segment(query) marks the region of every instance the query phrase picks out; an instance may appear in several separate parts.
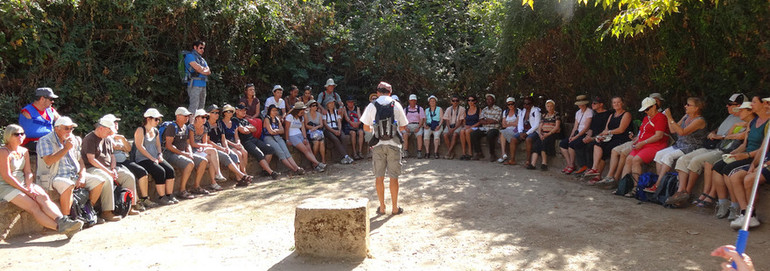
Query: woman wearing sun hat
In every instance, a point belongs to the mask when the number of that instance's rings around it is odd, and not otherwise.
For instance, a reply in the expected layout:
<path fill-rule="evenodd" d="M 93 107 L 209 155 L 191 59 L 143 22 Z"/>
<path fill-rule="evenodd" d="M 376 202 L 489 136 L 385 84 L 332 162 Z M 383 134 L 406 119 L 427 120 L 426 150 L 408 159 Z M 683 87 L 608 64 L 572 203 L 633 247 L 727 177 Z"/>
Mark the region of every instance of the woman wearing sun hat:
<path fill-rule="evenodd" d="M 575 170 L 575 158 L 576 156 L 575 149 L 584 148 L 586 144 L 582 141 L 590 127 L 590 123 L 594 113 L 592 109 L 587 107 L 590 102 L 586 95 L 578 95 L 575 104 L 580 108 L 575 114 L 575 123 L 571 132 L 569 133 L 567 138 L 563 139 L 559 145 L 562 153 L 565 158 L 567 166 L 561 172 L 565 174 L 572 174 Z"/>

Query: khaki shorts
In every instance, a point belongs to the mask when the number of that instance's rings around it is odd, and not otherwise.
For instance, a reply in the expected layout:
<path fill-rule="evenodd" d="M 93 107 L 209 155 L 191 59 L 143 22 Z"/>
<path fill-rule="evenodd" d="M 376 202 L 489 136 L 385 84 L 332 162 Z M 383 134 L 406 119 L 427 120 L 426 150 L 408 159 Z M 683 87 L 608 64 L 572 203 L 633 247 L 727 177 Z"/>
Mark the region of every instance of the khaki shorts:
<path fill-rule="evenodd" d="M 696 173 L 700 175 L 703 171 L 704 166 L 706 162 L 713 164 L 720 160 L 721 160 L 723 152 L 717 149 L 710 149 L 700 148 L 682 156 L 677 160 L 675 168 L 678 171 L 688 171 Z"/>
<path fill-rule="evenodd" d="M 54 177 L 52 184 L 53 188 L 60 194 L 62 193 L 72 186 L 73 188 L 77 179 L 72 179 L 65 177 Z M 85 186 L 89 191 L 105 182 L 99 178 L 87 172 L 84 172 Z"/>
<path fill-rule="evenodd" d="M 459 134 L 464 128 L 464 126 L 460 126 L 462 127 L 457 127 L 454 132 L 454 134 Z M 442 133 L 444 134 L 449 133 L 450 129 L 449 125 L 446 125 Z"/>
<path fill-rule="evenodd" d="M 406 126 L 406 127 L 404 134 L 408 133 L 410 134 L 414 134 L 417 136 L 422 136 L 424 132 L 422 127 L 419 124 L 415 123 L 411 123 Z"/>
<path fill-rule="evenodd" d="M 612 150 L 617 152 L 621 154 L 623 156 L 627 156 L 632 150 L 632 141 L 629 141 L 625 143 L 617 146 L 612 149 Z"/>
<path fill-rule="evenodd" d="M 390 178 L 397 178 L 400 176 L 402 167 L 401 154 L 401 149 L 395 146 L 389 145 L 378 145 L 372 148 L 372 158 L 375 178 L 385 177 L 386 170 Z"/>

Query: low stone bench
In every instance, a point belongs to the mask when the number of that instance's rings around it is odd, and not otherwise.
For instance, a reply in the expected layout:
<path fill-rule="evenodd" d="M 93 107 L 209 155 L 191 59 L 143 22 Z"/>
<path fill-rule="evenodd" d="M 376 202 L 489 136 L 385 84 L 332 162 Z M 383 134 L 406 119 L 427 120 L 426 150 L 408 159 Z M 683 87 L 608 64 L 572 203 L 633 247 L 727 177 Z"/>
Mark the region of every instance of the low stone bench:
<path fill-rule="evenodd" d="M 353 198 L 336 200 L 332 199 L 315 198 L 304 200 L 296 209 L 295 220 L 294 224 L 295 228 L 295 247 L 297 254 L 333 258 L 363 259 L 368 256 L 370 222 L 368 216 L 369 211 L 367 206 L 368 200 L 364 198 Z"/>

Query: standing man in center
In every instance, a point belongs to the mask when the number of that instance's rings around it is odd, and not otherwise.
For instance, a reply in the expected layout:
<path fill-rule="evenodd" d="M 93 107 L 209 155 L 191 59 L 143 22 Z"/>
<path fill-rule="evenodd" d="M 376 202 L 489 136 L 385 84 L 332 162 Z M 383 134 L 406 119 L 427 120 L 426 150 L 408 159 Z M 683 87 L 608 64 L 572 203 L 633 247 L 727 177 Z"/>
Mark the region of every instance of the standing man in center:
<path fill-rule="evenodd" d="M 186 73 L 189 74 L 187 85 L 187 91 L 189 98 L 190 105 L 188 106 L 189 111 L 195 111 L 204 107 L 206 98 L 206 90 L 207 78 L 211 73 L 206 61 L 202 56 L 206 46 L 205 42 L 201 41 L 195 41 L 193 44 L 193 50 L 185 54 L 184 60 Z"/>
<path fill-rule="evenodd" d="M 495 148 L 498 136 L 499 136 L 499 129 L 501 125 L 502 109 L 495 105 L 495 96 L 492 94 L 486 94 L 485 98 L 487 106 L 481 110 L 480 119 L 481 127 L 471 133 L 471 144 L 473 145 L 473 149 L 476 153 L 473 158 L 473 160 L 478 160 L 484 157 L 481 149 L 481 137 L 486 136 L 490 154 L 490 161 L 494 162 L 498 159 L 495 154 Z"/>
<path fill-rule="evenodd" d="M 392 89 L 391 85 L 385 82 L 380 82 L 377 88 L 378 98 L 367 106 L 360 119 L 364 126 L 365 131 L 371 132 L 376 120 L 381 120 L 378 122 L 387 124 L 391 123 L 397 125 L 391 125 L 375 126 L 383 133 L 374 132 L 374 136 L 380 140 L 372 147 L 372 153 L 373 169 L 375 177 L 376 187 L 379 203 L 377 214 L 385 214 L 386 211 L 384 197 L 384 180 L 386 169 L 390 178 L 389 183 L 392 202 L 392 214 L 399 214 L 403 213 L 403 209 L 397 204 L 399 187 L 398 178 L 401 172 L 402 163 L 401 156 L 401 146 L 402 140 L 398 130 L 404 130 L 408 122 L 407 118 L 401 105 L 393 100 L 391 96 Z M 393 111 L 389 115 L 392 120 L 387 118 L 383 119 L 387 114 L 381 114 L 387 111 Z M 378 108 L 383 109 L 379 118 L 375 118 L 378 114 Z M 390 138 L 382 137 L 382 134 L 387 134 Z M 384 130 L 389 127 L 389 131 Z M 384 109 L 390 109 L 386 111 Z"/>

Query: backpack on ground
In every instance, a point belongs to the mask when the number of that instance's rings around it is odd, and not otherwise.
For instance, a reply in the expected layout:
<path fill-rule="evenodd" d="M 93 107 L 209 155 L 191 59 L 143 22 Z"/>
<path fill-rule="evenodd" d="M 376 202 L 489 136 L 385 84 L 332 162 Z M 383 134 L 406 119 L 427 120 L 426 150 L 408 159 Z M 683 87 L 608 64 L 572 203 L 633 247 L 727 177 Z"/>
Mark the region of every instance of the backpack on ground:
<path fill-rule="evenodd" d="M 127 216 L 131 208 L 131 205 L 133 201 L 134 197 L 133 192 L 129 189 L 123 187 L 115 181 L 114 198 L 115 204 L 115 208 L 113 211 L 114 214 L 123 217 Z"/>
<path fill-rule="evenodd" d="M 84 227 L 91 227 L 97 223 L 97 213 L 95 209 L 90 202 L 89 193 L 88 189 L 82 188 L 78 188 L 73 190 L 72 194 L 73 198 L 72 204 L 70 210 L 70 218 L 79 220 L 84 222 Z"/>
<path fill-rule="evenodd" d="M 399 142 L 403 142 L 400 134 L 398 130 L 398 126 L 394 117 L 394 112 L 395 100 L 390 103 L 385 105 L 375 102 L 373 103 L 375 107 L 376 111 L 374 123 L 372 127 L 373 136 L 369 143 L 371 147 L 375 145 L 381 140 L 390 140 L 394 138 L 398 138 Z"/>
<path fill-rule="evenodd" d="M 634 186 L 634 182 L 633 178 L 631 174 L 627 174 L 621 178 L 618 182 L 618 186 L 615 192 L 615 195 L 623 196 L 628 193 L 632 190 Z"/>
<path fill-rule="evenodd" d="M 673 172 L 666 174 L 659 182 L 657 189 L 651 197 L 650 201 L 655 203 L 660 204 L 667 208 L 675 208 L 680 206 L 675 206 L 670 204 L 666 204 L 666 201 L 678 191 L 678 174 Z"/>
<path fill-rule="evenodd" d="M 161 138 L 160 139 L 161 147 L 165 149 L 165 138 L 163 135 L 167 127 L 172 126 L 174 129 L 174 134 L 176 134 L 178 128 L 177 124 L 173 121 L 165 121 L 159 125 L 158 132 L 159 130 L 157 137 Z"/>
<path fill-rule="evenodd" d="M 652 198 L 652 193 L 647 192 L 643 191 L 647 188 L 653 187 L 658 181 L 658 175 L 650 172 L 645 172 L 639 176 L 639 179 L 637 183 L 637 190 L 635 196 L 635 198 L 641 201 L 648 201 L 648 198 Z"/>

